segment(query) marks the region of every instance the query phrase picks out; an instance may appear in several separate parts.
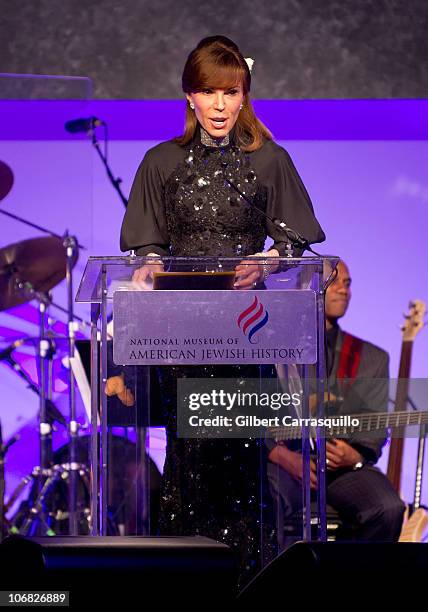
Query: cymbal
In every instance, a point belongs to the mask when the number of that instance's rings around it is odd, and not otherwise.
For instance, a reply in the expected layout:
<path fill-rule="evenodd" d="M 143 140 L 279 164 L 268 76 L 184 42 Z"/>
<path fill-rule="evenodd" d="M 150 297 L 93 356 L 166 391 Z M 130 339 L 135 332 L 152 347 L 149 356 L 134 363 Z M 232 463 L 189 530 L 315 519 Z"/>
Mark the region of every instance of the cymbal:
<path fill-rule="evenodd" d="M 4 162 L 0 161 L 0 200 L 4 199 L 8 194 L 12 188 L 14 181 L 14 176 L 12 171 L 10 167 Z"/>
<path fill-rule="evenodd" d="M 18 288 L 18 283 L 29 283 L 34 290 L 45 294 L 64 279 L 66 274 L 66 251 L 61 238 L 49 236 L 25 240 L 0 249 L 0 310 L 5 310 L 29 301 L 34 298 L 29 293 Z M 74 266 L 78 258 L 77 252 L 72 266 Z"/>

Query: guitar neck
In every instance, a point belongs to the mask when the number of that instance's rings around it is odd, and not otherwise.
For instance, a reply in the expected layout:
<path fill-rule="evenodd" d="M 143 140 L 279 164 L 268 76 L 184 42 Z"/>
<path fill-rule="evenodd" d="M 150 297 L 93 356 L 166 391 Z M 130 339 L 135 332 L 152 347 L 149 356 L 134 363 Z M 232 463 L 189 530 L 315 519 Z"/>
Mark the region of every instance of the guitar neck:
<path fill-rule="evenodd" d="M 328 417 L 335 422 L 339 421 L 338 425 L 327 426 L 328 419 L 325 419 L 326 423 L 323 434 L 326 437 L 350 437 L 354 434 L 386 429 L 400 429 L 407 426 L 428 424 L 428 411 L 414 411 L 410 412 L 406 411 L 394 412 L 352 414 L 354 415 Z M 302 439 L 302 425 L 283 426 L 269 429 L 269 437 L 279 441 Z M 313 436 L 316 432 L 316 428 L 312 427 L 309 421 L 310 436 Z M 358 421 L 358 425 L 353 425 L 356 421 Z"/>
<path fill-rule="evenodd" d="M 409 379 L 410 373 L 413 341 L 403 341 L 401 351 L 399 371 L 397 384 L 396 399 L 394 409 L 395 412 L 401 412 L 406 410 L 409 387 Z M 403 461 L 404 441 L 403 437 L 396 437 L 391 439 L 388 461 L 387 471 L 387 475 L 396 492 L 400 492 L 402 466 Z"/>

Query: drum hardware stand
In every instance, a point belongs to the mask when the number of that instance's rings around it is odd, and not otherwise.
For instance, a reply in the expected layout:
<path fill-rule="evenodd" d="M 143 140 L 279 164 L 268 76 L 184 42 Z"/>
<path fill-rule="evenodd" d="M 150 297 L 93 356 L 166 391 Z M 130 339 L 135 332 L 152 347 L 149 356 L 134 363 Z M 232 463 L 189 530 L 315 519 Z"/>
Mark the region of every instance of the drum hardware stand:
<path fill-rule="evenodd" d="M 66 421 L 55 407 L 51 399 L 52 391 L 52 381 L 50 365 L 54 351 L 47 333 L 46 319 L 47 315 L 47 307 L 50 303 L 50 297 L 34 290 L 29 283 L 18 283 L 18 288 L 29 293 L 32 299 L 36 299 L 39 303 L 39 321 L 40 325 L 39 350 L 39 387 L 33 385 L 17 362 L 11 358 L 7 359 L 17 373 L 29 383 L 30 388 L 38 393 L 40 400 L 39 432 L 40 442 L 40 466 L 34 468 L 30 476 L 23 479 L 18 487 L 17 493 L 11 496 L 15 500 L 26 485 L 33 479 L 36 483 L 36 497 L 29 516 L 19 531 L 25 535 L 29 533 L 34 535 L 33 523 L 37 518 L 43 524 L 48 535 L 54 534 L 46 518 L 45 499 L 58 479 L 67 480 L 69 495 L 69 535 L 78 535 L 77 496 L 78 477 L 83 475 L 86 467 L 76 461 L 77 453 L 76 445 L 79 427 L 76 419 L 75 398 L 75 383 L 72 368 L 68 367 L 69 383 L 69 396 L 70 418 L 69 426 L 70 442 L 70 463 L 52 467 L 52 419 L 48 415 L 48 408 L 54 407 L 56 415 L 62 424 L 67 425 Z M 69 312 L 68 330 L 69 350 L 70 357 L 74 356 L 74 327 L 72 301 L 71 267 L 74 256 L 74 242 L 67 245 L 67 270 L 66 277 L 68 282 Z"/>
<path fill-rule="evenodd" d="M 40 295 L 39 300 L 39 348 L 38 352 L 39 386 L 40 391 L 39 396 L 40 401 L 39 414 L 40 457 L 40 465 L 42 474 L 48 470 L 52 463 L 52 426 L 47 417 L 47 405 L 46 401 L 49 397 L 50 393 L 47 389 L 47 385 L 49 381 L 49 362 L 52 358 L 51 346 L 47 337 L 47 311 L 49 304 L 49 296 Z M 42 478 L 37 478 L 37 490 L 39 493 L 42 489 Z"/>
<path fill-rule="evenodd" d="M 29 283 L 23 282 L 21 288 L 29 290 L 39 301 L 40 340 L 39 349 L 40 416 L 39 420 L 40 436 L 40 464 L 42 471 L 48 470 L 51 463 L 52 430 L 46 416 L 46 398 L 46 383 L 49 379 L 49 372 L 46 368 L 47 347 L 46 330 L 46 310 L 50 302 L 40 293 L 34 290 Z M 0 209 L 1 213 L 42 232 L 62 240 L 66 257 L 67 312 L 68 318 L 68 336 L 69 358 L 74 358 L 75 340 L 75 326 L 73 304 L 73 267 L 77 257 L 79 248 L 84 249 L 83 245 L 80 245 L 75 237 L 69 235 L 68 231 L 62 236 L 29 221 Z M 70 470 L 69 489 L 69 535 L 78 535 L 77 507 L 77 489 L 79 465 L 76 461 L 77 452 L 76 448 L 79 426 L 76 418 L 75 383 L 73 370 L 69 366 L 69 421 L 70 455 L 69 466 Z M 39 477 L 40 484 L 37 486 L 41 494 L 41 481 Z M 94 144 L 96 143 L 95 135 L 93 136 Z M 120 192 L 119 184 L 116 189 Z M 105 163 L 107 168 L 107 159 Z"/>
<path fill-rule="evenodd" d="M 44 472 L 46 479 L 31 509 L 31 513 L 26 519 L 19 531 L 23 535 L 34 535 L 31 531 L 32 525 L 35 517 L 41 518 L 46 530 L 46 535 L 56 535 L 50 524 L 51 519 L 55 520 L 58 512 L 49 511 L 47 504 L 48 496 L 54 488 L 57 483 L 61 481 L 67 482 L 69 491 L 71 486 L 70 479 L 72 475 L 79 476 L 82 480 L 87 490 L 89 491 L 89 480 L 90 474 L 88 468 L 83 464 L 76 464 L 72 467 L 68 462 L 64 464 L 55 465 L 50 469 Z M 90 511 L 86 508 L 84 512 L 86 520 L 90 521 Z M 70 530 L 70 513 L 67 512 L 69 521 L 69 532 Z M 74 510 L 77 519 L 77 507 Z M 63 514 L 61 518 L 66 517 Z M 78 531 L 76 526 L 76 532 Z"/>
<path fill-rule="evenodd" d="M 17 215 L 11 213 L 0 208 L 0 214 L 4 215 L 26 225 L 43 233 L 58 239 L 63 240 L 65 236 L 62 236 L 44 227 L 29 221 Z M 76 241 L 76 244 L 79 250 L 86 250 L 86 247 Z"/>
<path fill-rule="evenodd" d="M 16 500 L 25 485 L 31 481 L 35 482 L 37 499 L 41 496 L 44 486 L 44 480 L 51 476 L 52 456 L 52 424 L 55 419 L 66 426 L 66 422 L 51 400 L 51 380 L 49 363 L 53 359 L 54 349 L 47 333 L 47 310 L 50 303 L 49 295 L 38 292 L 33 289 L 30 283 L 24 283 L 17 281 L 18 288 L 29 293 L 32 299 L 37 299 L 39 306 L 39 329 L 38 368 L 39 382 L 38 386 L 34 385 L 18 363 L 10 355 L 6 360 L 16 373 L 28 383 L 29 388 L 37 393 L 39 397 L 39 434 L 40 466 L 35 467 L 29 477 L 25 477 L 12 494 L 8 507 Z M 37 500 L 35 506 L 31 510 L 30 516 L 25 520 L 25 534 L 29 530 L 35 520 L 39 520 L 47 529 L 46 533 L 50 534 L 49 526 L 43 516 L 42 507 L 37 505 Z M 16 531 L 16 527 L 12 522 L 12 531 Z"/>
<path fill-rule="evenodd" d="M 4 361 L 13 369 L 15 373 L 27 383 L 27 388 L 28 388 L 39 396 L 39 388 L 34 384 L 18 362 L 11 356 L 1 359 Z M 47 418 L 49 422 L 57 422 L 64 426 L 67 426 L 66 420 L 50 398 L 46 398 Z M 56 428 L 53 426 L 54 432 Z M 7 446 L 10 446 L 9 442 Z"/>
<path fill-rule="evenodd" d="M 18 289 L 30 293 L 31 297 L 37 299 L 39 307 L 39 336 L 38 359 L 38 369 L 39 383 L 37 388 L 30 380 L 29 386 L 39 394 L 39 436 L 40 466 L 32 470 L 31 478 L 36 482 L 36 495 L 40 494 L 43 488 L 43 479 L 49 476 L 52 462 L 52 425 L 53 419 L 48 417 L 48 405 L 52 408 L 53 404 L 50 398 L 52 390 L 47 390 L 47 385 L 50 381 L 49 370 L 49 363 L 53 356 L 53 349 L 47 334 L 47 311 L 50 301 L 49 295 L 34 290 L 30 283 L 23 283 L 17 280 Z M 29 382 L 26 374 L 13 358 L 9 357 L 7 360 L 20 377 Z M 31 511 L 31 522 L 37 517 L 38 512 Z M 66 423 L 61 414 L 61 422 Z M 28 482 L 26 477 L 23 482 Z M 54 410 L 60 415 L 56 408 Z M 12 498 L 16 497 L 12 493 Z"/>
<path fill-rule="evenodd" d="M 5 457 L 7 452 L 12 445 L 19 439 L 18 435 L 13 436 L 5 445 L 3 442 L 1 421 L 0 424 L 0 543 L 5 535 L 5 514 L 6 510 L 4 502 L 5 486 L 5 476 L 4 469 Z"/>
<path fill-rule="evenodd" d="M 68 467 L 69 471 L 69 535 L 78 535 L 77 500 L 78 473 L 80 466 L 77 462 L 77 442 L 79 426 L 76 414 L 75 381 L 73 369 L 70 362 L 68 371 L 69 379 L 69 425 L 70 447 L 70 455 Z M 67 232 L 64 238 L 64 246 L 66 250 L 66 276 L 67 292 L 68 314 L 68 337 L 69 359 L 73 359 L 75 355 L 75 328 L 73 302 L 73 277 L 72 272 L 77 250 L 77 244 L 76 240 L 73 236 L 69 236 Z"/>
<path fill-rule="evenodd" d="M 12 520 L 11 533 L 19 533 L 25 535 L 35 535 L 37 530 L 34 521 L 38 520 L 44 528 L 45 535 L 56 535 L 48 520 L 56 517 L 46 506 L 48 496 L 55 484 L 60 481 L 65 481 L 70 489 L 70 474 L 75 473 L 83 482 L 89 492 L 89 469 L 83 464 L 76 463 L 72 471 L 70 463 L 55 465 L 51 463 L 48 467 L 43 468 L 39 466 L 34 467 L 31 473 L 23 478 L 11 495 L 5 507 L 6 514 L 21 495 L 26 486 L 32 482 L 38 483 L 36 489 L 36 495 L 28 515 L 20 528 L 16 524 L 20 516 L 18 512 Z M 55 431 L 54 421 L 67 426 L 66 421 L 51 399 L 46 396 L 46 418 L 48 427 Z M 9 357 L 3 360 L 27 383 L 28 388 L 39 395 L 41 391 L 32 381 L 20 365 L 13 357 Z M 17 436 L 6 444 L 6 449 L 17 440 Z M 85 509 L 85 516 L 90 517 L 90 512 Z M 47 394 L 51 394 L 49 389 Z"/>
<path fill-rule="evenodd" d="M 73 318 L 75 322 L 75 331 L 80 328 L 80 330 L 91 327 L 91 323 L 80 317 L 74 313 Z M 55 308 L 66 314 L 68 314 L 68 309 L 61 306 L 52 300 L 51 303 L 50 302 L 51 307 Z M 76 325 L 76 321 L 78 322 Z"/>

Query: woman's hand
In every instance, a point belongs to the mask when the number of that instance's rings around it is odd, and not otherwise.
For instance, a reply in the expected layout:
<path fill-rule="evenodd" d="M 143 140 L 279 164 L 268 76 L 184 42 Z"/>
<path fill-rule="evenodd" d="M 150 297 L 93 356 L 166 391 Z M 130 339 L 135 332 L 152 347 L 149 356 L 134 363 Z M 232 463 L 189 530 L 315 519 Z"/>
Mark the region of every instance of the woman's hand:
<path fill-rule="evenodd" d="M 273 266 L 270 261 L 268 265 L 266 261 L 260 261 L 260 258 L 266 258 L 279 257 L 279 253 L 275 248 L 265 253 L 257 253 L 240 262 L 235 268 L 236 278 L 234 285 L 234 289 L 245 289 L 243 290 L 253 289 L 260 283 L 264 281 L 269 273 L 273 271 L 274 266 Z"/>
<path fill-rule="evenodd" d="M 146 288 L 147 283 L 148 279 L 153 280 L 154 274 L 164 271 L 163 263 L 158 255 L 151 253 L 146 256 L 148 257 L 152 257 L 151 261 L 147 261 L 145 265 L 135 270 L 132 277 L 132 281 L 136 284 L 138 288 Z"/>
<path fill-rule="evenodd" d="M 251 260 L 250 258 L 244 260 L 237 265 L 234 272 L 236 273 L 234 287 L 236 289 L 243 289 L 245 290 L 252 289 L 263 280 L 263 265 L 256 259 Z"/>

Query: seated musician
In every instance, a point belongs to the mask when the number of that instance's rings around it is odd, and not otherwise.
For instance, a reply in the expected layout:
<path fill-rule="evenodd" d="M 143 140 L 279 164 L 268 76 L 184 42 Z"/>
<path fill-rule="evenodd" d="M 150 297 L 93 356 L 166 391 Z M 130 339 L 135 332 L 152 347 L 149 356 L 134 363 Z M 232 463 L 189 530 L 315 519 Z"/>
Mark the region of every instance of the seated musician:
<path fill-rule="evenodd" d="M 327 458 L 327 504 L 337 511 L 343 524 L 349 527 L 353 538 L 362 541 L 373 541 L 396 542 L 400 536 L 405 506 L 384 474 L 375 466 L 386 440 L 385 431 L 354 435 L 347 439 L 329 439 L 326 444 Z M 336 280 L 327 288 L 325 304 L 328 380 L 330 391 L 330 414 L 357 414 L 373 411 L 387 411 L 388 401 L 388 372 L 389 358 L 387 353 L 374 345 L 342 331 L 337 322 L 346 313 L 351 295 L 351 280 L 348 268 L 344 262 L 339 262 Z M 302 454 L 289 443 L 274 445 L 269 455 L 268 475 L 271 489 L 277 508 L 277 521 L 278 527 L 301 511 L 302 495 L 301 490 L 302 468 Z M 317 489 L 316 465 L 311 461 L 311 489 Z M 289 542 L 284 540 L 284 529 L 278 529 L 280 544 L 285 547 Z"/>

